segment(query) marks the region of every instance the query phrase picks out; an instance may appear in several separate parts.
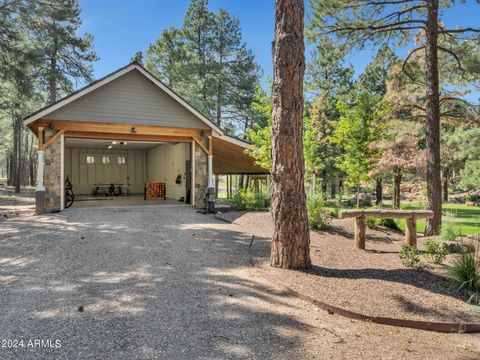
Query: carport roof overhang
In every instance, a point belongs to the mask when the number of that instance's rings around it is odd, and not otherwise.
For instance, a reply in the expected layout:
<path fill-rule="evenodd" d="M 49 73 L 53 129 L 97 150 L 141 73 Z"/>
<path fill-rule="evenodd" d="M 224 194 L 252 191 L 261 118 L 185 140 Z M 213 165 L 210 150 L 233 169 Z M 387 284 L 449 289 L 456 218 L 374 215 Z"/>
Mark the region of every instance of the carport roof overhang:
<path fill-rule="evenodd" d="M 225 135 L 216 137 L 214 134 L 213 139 L 213 173 L 217 175 L 230 174 L 266 174 L 270 172 L 255 164 L 255 160 L 244 152 L 248 149 L 253 149 L 253 146 L 247 143 Z"/>
<path fill-rule="evenodd" d="M 219 134 L 211 129 L 180 128 L 145 125 L 118 124 L 108 123 L 77 121 L 68 121 L 44 119 L 40 119 L 29 124 L 28 127 L 38 136 L 39 128 L 48 129 L 63 133 L 66 138 L 114 140 L 183 143 L 189 143 L 193 141 L 201 147 L 203 151 L 210 152 L 213 156 L 213 173 L 217 175 L 234 174 L 267 174 L 269 171 L 255 164 L 255 160 L 244 152 L 248 149 L 253 149 L 252 145 L 239 139 L 223 134 Z M 206 137 L 212 144 L 201 144 L 200 138 Z"/>

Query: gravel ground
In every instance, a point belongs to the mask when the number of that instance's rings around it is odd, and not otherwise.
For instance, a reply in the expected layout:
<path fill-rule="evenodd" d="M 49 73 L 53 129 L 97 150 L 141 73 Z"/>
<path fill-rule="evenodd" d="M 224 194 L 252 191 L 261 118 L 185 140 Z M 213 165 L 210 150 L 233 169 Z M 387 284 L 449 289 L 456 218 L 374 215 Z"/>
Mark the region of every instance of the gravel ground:
<path fill-rule="evenodd" d="M 19 216 L 29 216 L 34 215 L 35 211 L 34 198 L 26 197 L 21 197 L 17 198 L 9 196 L 5 197 L 0 195 L 0 221 L 8 219 Z M 1 191 L 1 185 L 0 188 Z"/>
<path fill-rule="evenodd" d="M 261 240 L 251 249 L 260 264 L 265 269 L 276 279 L 289 284 L 292 288 L 321 301 L 369 315 L 431 321 L 452 322 L 480 322 L 480 313 L 460 298 L 456 292 L 451 289 L 445 275 L 445 265 L 434 265 L 426 261 L 421 268 L 415 269 L 403 267 L 398 255 L 403 239 L 402 233 L 383 230 L 375 230 L 367 229 L 366 251 L 355 249 L 353 243 L 354 220 L 350 219 L 333 219 L 326 232 L 311 232 L 311 246 L 312 270 L 295 272 L 279 269 L 274 269 L 269 266 L 269 243 Z M 236 217 L 230 214 L 237 224 L 245 226 L 249 231 L 265 238 L 270 237 L 273 230 L 270 213 L 246 213 Z"/>
<path fill-rule="evenodd" d="M 441 353 L 443 359 L 478 359 L 480 355 L 480 336 L 474 335 L 438 334 L 371 324 L 330 315 L 275 288 L 248 264 L 248 246 L 251 236 L 243 227 L 196 213 L 186 206 L 75 209 L 39 217 L 20 217 L 0 222 L 0 339 L 23 340 L 25 347 L 9 348 L 9 343 L 1 341 L 0 359 L 304 359 L 401 359 L 435 358 Z M 60 341 L 61 347 L 45 348 L 49 339 L 55 346 Z M 30 340 L 37 340 L 35 347 L 27 347 Z"/>

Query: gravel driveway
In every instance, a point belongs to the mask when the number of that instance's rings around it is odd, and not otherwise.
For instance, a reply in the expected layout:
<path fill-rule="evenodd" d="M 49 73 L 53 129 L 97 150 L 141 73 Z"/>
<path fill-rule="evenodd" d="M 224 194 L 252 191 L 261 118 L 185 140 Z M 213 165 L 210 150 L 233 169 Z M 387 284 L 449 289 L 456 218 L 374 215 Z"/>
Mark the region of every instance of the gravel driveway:
<path fill-rule="evenodd" d="M 248 234 L 232 230 L 232 226 L 214 218 L 196 213 L 189 207 L 178 205 L 160 207 L 137 207 L 90 209 L 72 209 L 56 215 L 17 218 L 0 223 L 0 339 L 23 340 L 23 347 L 11 349 L 13 342 L 0 349 L 0 358 L 134 359 L 251 358 L 277 358 L 294 354 L 300 347 L 295 335 L 307 330 L 307 326 L 288 315 L 288 307 L 283 296 L 242 274 L 251 271 L 248 264 L 247 250 L 250 239 Z M 35 344 L 35 338 L 44 342 Z"/>
<path fill-rule="evenodd" d="M 414 359 L 435 358 L 440 352 L 444 359 L 475 359 L 479 357 L 477 336 L 438 334 L 371 324 L 330 315 L 275 288 L 249 265 L 248 251 L 251 235 L 238 225 L 226 223 L 212 217 L 196 213 L 186 205 L 82 209 L 71 209 L 59 214 L 36 217 L 20 217 L 0 222 L 0 359 L 285 359 Z M 269 240 L 256 238 L 255 243 Z"/>

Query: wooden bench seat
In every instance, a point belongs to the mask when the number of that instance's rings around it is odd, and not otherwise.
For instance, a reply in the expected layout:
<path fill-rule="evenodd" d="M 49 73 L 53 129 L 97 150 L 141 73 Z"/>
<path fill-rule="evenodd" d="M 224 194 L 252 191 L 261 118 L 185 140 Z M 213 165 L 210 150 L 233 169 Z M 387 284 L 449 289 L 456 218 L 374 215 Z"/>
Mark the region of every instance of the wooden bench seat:
<path fill-rule="evenodd" d="M 433 217 L 433 211 L 429 210 L 400 210 L 378 209 L 366 209 L 364 210 L 359 209 L 345 210 L 340 211 L 340 218 L 355 218 L 355 247 L 361 249 L 365 249 L 366 218 L 398 219 L 406 219 L 405 234 L 405 245 L 416 246 L 417 244 L 416 219 L 427 219 Z"/>

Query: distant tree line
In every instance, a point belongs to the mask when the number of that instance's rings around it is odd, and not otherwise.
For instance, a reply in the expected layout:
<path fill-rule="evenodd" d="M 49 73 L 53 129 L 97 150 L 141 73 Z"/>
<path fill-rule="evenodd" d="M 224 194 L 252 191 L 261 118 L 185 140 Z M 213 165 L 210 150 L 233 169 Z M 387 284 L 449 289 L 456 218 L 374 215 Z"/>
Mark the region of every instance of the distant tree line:
<path fill-rule="evenodd" d="M 36 169 L 36 140 L 31 132 L 25 131 L 22 120 L 24 116 L 46 104 L 54 102 L 60 97 L 72 92 L 75 88 L 92 80 L 92 62 L 98 59 L 93 49 L 93 40 L 90 34 L 77 35 L 77 31 L 81 25 L 79 5 L 77 0 L 0 0 L 0 125 L 2 130 L 0 134 L 0 178 L 6 178 L 9 185 L 14 185 L 18 193 L 21 185 L 34 185 Z"/>

